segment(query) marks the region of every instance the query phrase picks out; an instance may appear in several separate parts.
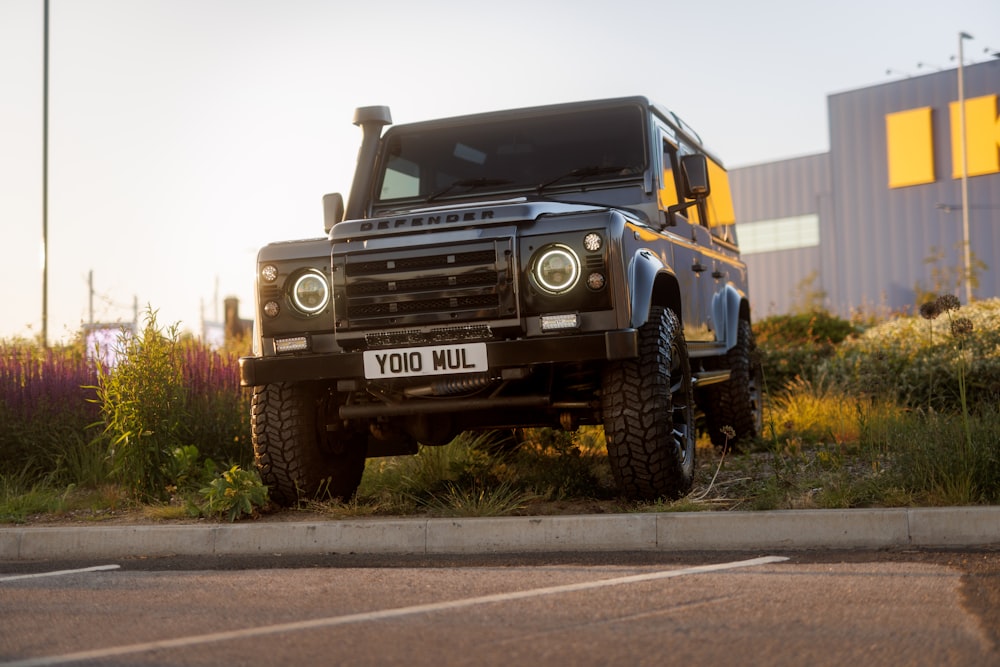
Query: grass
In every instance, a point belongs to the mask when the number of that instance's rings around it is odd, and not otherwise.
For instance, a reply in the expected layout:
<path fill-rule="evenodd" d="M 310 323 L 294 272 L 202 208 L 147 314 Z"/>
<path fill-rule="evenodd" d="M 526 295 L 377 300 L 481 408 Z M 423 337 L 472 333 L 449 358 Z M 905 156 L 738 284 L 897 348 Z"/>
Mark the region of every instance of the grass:
<path fill-rule="evenodd" d="M 722 453 L 712 447 L 706 436 L 698 440 L 696 480 L 690 495 L 673 502 L 634 503 L 620 499 L 613 488 L 600 428 L 586 428 L 575 434 L 545 429 L 527 430 L 517 451 L 495 451 L 487 437 L 462 436 L 444 447 L 423 447 L 416 456 L 369 459 L 358 495 L 349 504 L 318 497 L 296 510 L 280 511 L 288 518 L 318 515 L 336 519 L 381 516 L 453 517 L 642 512 L 669 512 L 965 505 L 1000 502 L 1000 413 L 995 410 L 974 412 L 969 419 L 972 448 L 966 447 L 965 424 L 961 416 L 905 409 L 891 403 L 852 398 L 829 386 L 800 382 L 774 398 L 766 414 L 766 435 L 741 452 Z M 199 514 L 196 502 L 180 495 L 169 503 L 134 504 L 125 491 L 106 485 L 97 489 L 59 486 L 50 478 L 35 481 L 27 469 L 22 473 L 0 476 L 0 523 L 22 523 L 43 520 L 108 520 L 129 512 L 139 521 L 189 520 Z"/>
<path fill-rule="evenodd" d="M 842 398 L 828 392 L 810 397 L 810 428 L 801 432 L 791 418 L 779 428 L 775 418 L 789 417 L 788 408 L 779 404 L 770 414 L 768 436 L 741 453 L 720 453 L 703 437 L 699 442 L 695 485 L 687 497 L 671 502 L 632 503 L 619 498 L 611 485 L 605 454 L 596 448 L 580 447 L 561 451 L 530 440 L 515 454 L 496 455 L 479 449 L 475 438 L 460 438 L 445 447 L 423 448 L 417 456 L 369 460 L 359 493 L 349 504 L 319 497 L 288 513 L 343 518 L 382 516 L 472 517 L 572 513 L 668 512 L 958 505 L 998 502 L 996 444 L 1000 439 L 1000 415 L 974 416 L 971 423 L 976 449 L 967 455 L 943 456 L 934 442 L 952 442 L 957 448 L 964 440 L 962 419 L 891 410 L 891 406 L 854 407 L 854 422 L 847 420 Z M 0 523 L 23 523 L 38 520 L 106 520 L 130 510 L 138 519 L 158 521 L 187 520 L 198 515 L 197 505 L 185 498 L 147 505 L 130 504 L 127 493 L 105 486 L 103 491 L 74 488 L 68 492 L 46 481 L 30 482 L 27 474 L 0 477 Z M 824 438 L 807 435 L 820 432 L 836 435 Z"/>
<path fill-rule="evenodd" d="M 721 453 L 703 437 L 698 444 L 696 478 L 691 494 L 674 502 L 632 503 L 617 495 L 608 464 L 602 428 L 586 426 L 574 434 L 552 429 L 528 429 L 518 433 L 518 447 L 510 447 L 509 434 L 463 435 L 444 447 L 422 447 L 416 456 L 369 459 L 357 497 L 349 503 L 334 502 L 321 493 L 298 509 L 280 513 L 278 518 L 319 515 L 333 518 L 380 516 L 492 516 L 573 513 L 709 511 L 1000 504 L 1000 343 L 1000 299 L 961 308 L 952 304 L 932 318 L 897 318 L 844 341 L 820 363 L 777 387 L 769 386 L 764 435 L 740 452 Z M 156 452 L 164 459 L 156 465 L 170 480 L 159 497 L 142 503 L 134 488 L 113 476 L 107 443 L 85 426 L 94 416 L 78 390 L 87 373 L 78 349 L 43 356 L 0 344 L 0 361 L 8 383 L 0 395 L 0 447 L 8 456 L 0 465 L 0 522 L 137 520 L 174 521 L 209 515 L 198 492 L 210 487 L 220 468 L 249 467 L 245 400 L 224 357 L 178 343 L 183 352 L 188 401 L 177 408 L 178 423 L 202 425 L 202 431 L 179 431 L 181 446 Z M 251 496 L 259 492 L 250 479 L 244 491 Z M 53 409 L 61 402 L 71 407 L 63 415 Z M 55 399 L 44 399 L 50 379 Z"/>

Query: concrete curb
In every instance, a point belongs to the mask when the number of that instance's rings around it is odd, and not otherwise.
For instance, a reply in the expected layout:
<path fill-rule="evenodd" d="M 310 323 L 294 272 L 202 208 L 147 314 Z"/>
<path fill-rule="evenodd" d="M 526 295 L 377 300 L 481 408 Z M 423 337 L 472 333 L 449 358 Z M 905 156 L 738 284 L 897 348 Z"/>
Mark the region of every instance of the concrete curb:
<path fill-rule="evenodd" d="M 70 558 L 117 558 L 146 556 L 362 553 L 379 554 L 454 554 L 589 551 L 632 551 L 771 550 L 1000 546 L 1000 507 L 980 507 L 672 513 L 441 519 L 378 519 L 242 524 L 37 527 L 0 528 L 0 561 Z"/>

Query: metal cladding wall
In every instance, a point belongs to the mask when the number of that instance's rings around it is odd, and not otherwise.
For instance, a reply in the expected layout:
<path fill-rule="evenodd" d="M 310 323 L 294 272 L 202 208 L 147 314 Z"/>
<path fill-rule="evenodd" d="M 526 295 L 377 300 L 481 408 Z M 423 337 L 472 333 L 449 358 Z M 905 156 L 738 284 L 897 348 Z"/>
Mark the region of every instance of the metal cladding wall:
<path fill-rule="evenodd" d="M 828 96 L 831 153 L 738 169 L 731 173 L 737 220 L 741 223 L 785 217 L 805 208 L 819 215 L 819 247 L 747 255 L 752 302 L 758 317 L 773 312 L 788 312 L 797 308 L 796 287 L 815 270 L 818 279 L 809 288 L 826 292 L 828 309 L 845 317 L 857 311 L 872 312 L 913 310 L 917 297 L 916 288 L 941 291 L 934 272 L 950 277 L 949 290 L 964 299 L 964 291 L 955 288 L 963 265 L 960 179 L 953 177 L 951 103 L 957 100 L 957 69 Z M 985 173 L 968 177 L 970 245 L 975 258 L 988 265 L 979 274 L 975 298 L 1000 296 L 1000 173 Z M 890 188 L 887 115 L 927 107 L 929 122 L 923 137 L 932 166 L 924 183 Z M 965 67 L 965 99 L 1000 96 L 1000 61 L 991 61 Z M 994 126 L 973 139 L 988 151 L 1000 151 L 1000 123 L 994 111 Z M 824 161 L 827 171 L 823 182 L 798 171 L 820 173 Z M 905 143 L 899 136 L 891 138 L 896 144 Z M 815 262 L 807 271 L 802 263 Z"/>
<path fill-rule="evenodd" d="M 818 214 L 820 218 L 820 240 L 822 244 L 824 217 L 830 215 L 830 193 L 829 154 L 819 154 L 732 170 L 730 182 L 736 209 L 736 219 L 742 224 L 780 220 L 808 214 Z M 789 312 L 799 306 L 805 291 L 822 287 L 824 271 L 818 246 L 745 254 L 743 258 L 748 267 L 751 304 L 755 318 Z"/>

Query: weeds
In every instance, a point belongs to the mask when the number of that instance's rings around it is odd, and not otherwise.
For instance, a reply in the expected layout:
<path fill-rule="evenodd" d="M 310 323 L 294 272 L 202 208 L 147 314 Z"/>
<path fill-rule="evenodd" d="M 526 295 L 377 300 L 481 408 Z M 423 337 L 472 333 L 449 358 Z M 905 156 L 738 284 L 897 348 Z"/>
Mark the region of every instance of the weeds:
<path fill-rule="evenodd" d="M 231 523 L 242 516 L 253 516 L 268 503 L 268 490 L 255 470 L 244 470 L 235 465 L 200 491 L 205 500 L 204 511 L 208 514 L 224 515 Z"/>
<path fill-rule="evenodd" d="M 494 486 L 474 482 L 465 485 L 447 483 L 443 492 L 431 495 L 417 500 L 417 505 L 426 509 L 434 516 L 455 516 L 480 517 L 509 515 L 524 509 L 537 496 L 519 489 L 507 481 Z"/>

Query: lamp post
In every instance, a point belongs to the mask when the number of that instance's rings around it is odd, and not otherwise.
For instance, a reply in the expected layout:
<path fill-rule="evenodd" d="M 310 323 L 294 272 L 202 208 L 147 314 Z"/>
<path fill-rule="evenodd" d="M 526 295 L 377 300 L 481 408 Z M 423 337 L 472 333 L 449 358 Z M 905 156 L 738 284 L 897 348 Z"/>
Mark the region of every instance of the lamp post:
<path fill-rule="evenodd" d="M 965 270 L 964 283 L 966 303 L 972 303 L 972 274 L 969 223 L 967 149 L 964 84 L 964 40 L 973 38 L 968 33 L 960 32 L 958 42 L 958 92 L 960 132 L 961 188 L 963 249 Z"/>
<path fill-rule="evenodd" d="M 48 266 L 49 262 L 48 235 L 48 126 L 49 105 L 48 100 L 49 76 L 49 1 L 45 0 L 44 4 L 43 51 L 43 121 L 42 154 L 43 169 L 42 192 L 42 307 L 41 334 L 41 343 L 43 347 L 48 348 Z"/>

